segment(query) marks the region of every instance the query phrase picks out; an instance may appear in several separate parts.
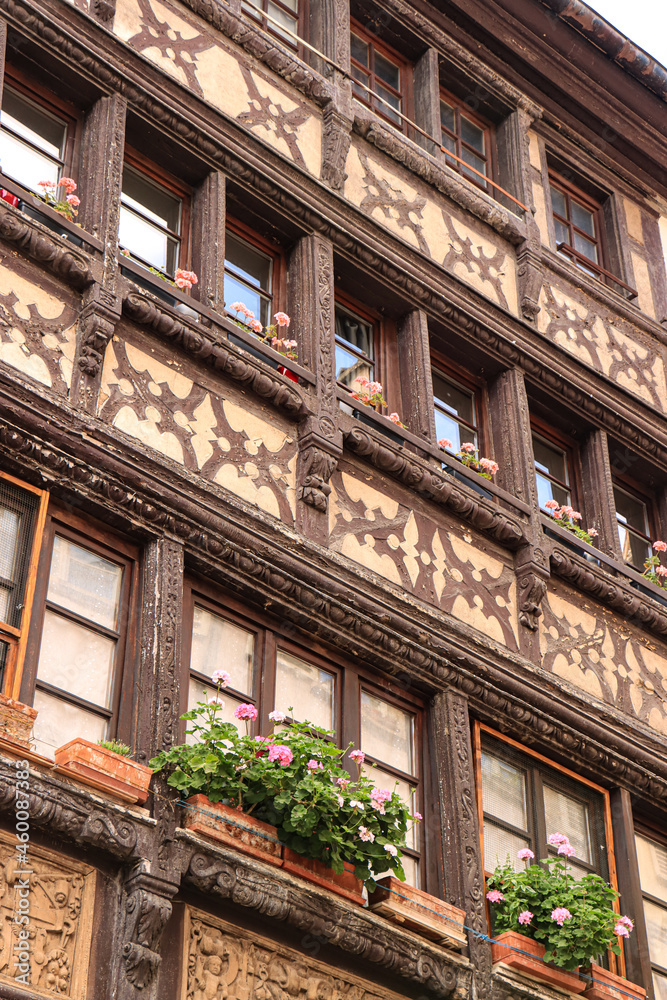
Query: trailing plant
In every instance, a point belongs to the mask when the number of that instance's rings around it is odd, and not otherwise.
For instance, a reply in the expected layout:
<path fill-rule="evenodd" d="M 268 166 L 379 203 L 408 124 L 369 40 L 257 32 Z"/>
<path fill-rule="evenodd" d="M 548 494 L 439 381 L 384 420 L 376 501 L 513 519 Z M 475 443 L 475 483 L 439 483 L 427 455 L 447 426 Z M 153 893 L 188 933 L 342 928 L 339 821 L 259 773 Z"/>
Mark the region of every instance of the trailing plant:
<path fill-rule="evenodd" d="M 586 964 L 609 949 L 618 956 L 621 952 L 619 938 L 628 936 L 633 927 L 632 920 L 615 912 L 613 908 L 619 894 L 597 874 L 588 874 L 576 880 L 563 857 L 571 857 L 576 851 L 564 834 L 556 833 L 549 837 L 550 844 L 557 848 L 559 856 L 543 859 L 538 863 L 528 864 L 523 871 L 515 871 L 509 856 L 505 864 L 496 868 L 494 873 L 487 881 L 487 898 L 493 906 L 494 934 L 515 930 L 545 946 L 544 960 L 570 971 Z M 534 858 L 533 852 L 526 848 L 518 852 L 518 858 L 527 861 Z"/>
<path fill-rule="evenodd" d="M 240 734 L 237 725 L 220 720 L 223 704 L 218 698 L 201 702 L 182 717 L 191 723 L 187 733 L 197 741 L 164 751 L 149 762 L 154 771 L 168 772 L 168 784 L 186 798 L 198 792 L 277 827 L 278 838 L 299 855 L 319 860 L 340 873 L 345 861 L 355 864 L 355 874 L 372 890 L 375 886 L 373 875 L 389 870 L 402 881 L 405 877 L 400 857 L 409 825 L 422 819 L 418 813 L 412 814 L 395 790 L 379 789 L 362 770 L 364 752 L 335 746 L 329 739 L 333 734 L 308 722 L 291 724 L 277 733 L 274 727 L 285 722 L 285 713 L 271 712 L 272 729 L 267 736 Z M 236 707 L 235 718 L 248 722 L 257 718 L 256 707 L 247 704 Z M 219 689 L 229 681 L 222 670 L 213 675 Z M 344 759 L 354 765 L 355 777 L 343 766 Z"/>
<path fill-rule="evenodd" d="M 164 272 L 149 265 L 146 269 L 161 280 L 173 287 L 177 287 L 181 290 L 189 293 L 194 285 L 198 284 L 198 275 L 193 271 L 189 271 L 179 268 L 176 269 L 173 278 Z M 125 257 L 132 258 L 131 252 L 125 248 L 121 248 L 119 252 Z M 138 261 L 145 267 L 144 261 Z"/>
<path fill-rule="evenodd" d="M 131 755 L 131 749 L 128 745 L 121 741 L 115 740 L 98 740 L 98 745 L 117 754 L 127 757 Z"/>
<path fill-rule="evenodd" d="M 657 586 L 663 589 L 667 589 L 667 567 L 661 564 L 659 553 L 667 552 L 667 543 L 661 540 L 653 542 L 654 554 L 648 557 L 644 564 L 644 570 L 642 574 L 645 578 Z"/>
<path fill-rule="evenodd" d="M 463 443 L 455 454 L 455 457 L 463 464 L 481 476 L 489 480 L 499 471 L 499 465 L 494 460 L 483 457 L 479 457 L 477 448 L 471 443 Z M 453 443 L 447 439 L 439 439 L 438 444 L 442 450 L 453 450 Z"/>
<path fill-rule="evenodd" d="M 598 534 L 597 530 L 593 528 L 585 529 L 581 528 L 577 522 L 581 520 L 582 516 L 580 512 L 574 510 L 571 506 L 565 505 L 559 505 L 557 501 L 552 499 L 547 501 L 544 506 L 558 525 L 576 535 L 577 537 L 591 545 Z"/>
<path fill-rule="evenodd" d="M 261 322 L 249 308 L 240 302 L 233 302 L 227 309 L 237 315 L 231 318 L 236 324 L 254 335 L 260 340 L 268 344 L 280 354 L 292 360 L 297 360 L 298 356 L 296 349 L 298 345 L 297 341 L 288 339 L 280 332 L 289 328 L 291 321 L 289 316 L 283 312 L 277 312 L 274 316 L 275 323 L 264 328 Z"/>
<path fill-rule="evenodd" d="M 382 384 L 376 381 L 372 381 L 365 376 L 360 376 L 355 379 L 354 385 L 357 387 L 355 391 L 350 391 L 350 396 L 365 405 L 375 409 L 379 409 L 387 407 L 388 405 L 382 394 L 383 390 Z M 387 419 L 406 430 L 408 428 L 401 420 L 398 412 L 393 412 L 387 415 Z"/>
<path fill-rule="evenodd" d="M 55 211 L 64 216 L 70 221 L 74 221 L 80 204 L 80 198 L 73 193 L 78 188 L 76 183 L 72 178 L 64 177 L 57 182 L 42 181 L 37 185 L 43 190 L 38 196 Z"/>

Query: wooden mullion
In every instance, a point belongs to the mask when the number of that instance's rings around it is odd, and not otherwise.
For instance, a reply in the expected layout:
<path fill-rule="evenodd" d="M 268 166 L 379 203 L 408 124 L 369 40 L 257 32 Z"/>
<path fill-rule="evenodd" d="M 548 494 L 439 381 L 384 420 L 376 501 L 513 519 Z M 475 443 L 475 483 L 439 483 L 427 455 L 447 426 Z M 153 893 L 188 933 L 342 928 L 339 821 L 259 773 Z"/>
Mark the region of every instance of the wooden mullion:
<path fill-rule="evenodd" d="M 81 615 L 51 601 L 47 598 L 45 605 L 46 609 L 57 615 L 83 627 L 104 637 L 116 641 L 120 638 L 121 630 L 115 631 L 99 624 Z"/>
<path fill-rule="evenodd" d="M 36 683 L 36 688 L 43 691 L 68 703 L 105 718 L 110 721 L 113 717 L 114 713 L 113 708 L 108 708 L 89 701 L 67 690 L 38 679 Z"/>

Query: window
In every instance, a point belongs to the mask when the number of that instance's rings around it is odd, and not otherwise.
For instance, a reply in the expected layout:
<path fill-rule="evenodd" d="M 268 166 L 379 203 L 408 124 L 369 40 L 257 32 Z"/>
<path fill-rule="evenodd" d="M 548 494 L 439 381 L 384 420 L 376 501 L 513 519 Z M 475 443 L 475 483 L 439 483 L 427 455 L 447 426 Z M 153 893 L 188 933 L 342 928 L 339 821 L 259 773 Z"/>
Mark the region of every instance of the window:
<path fill-rule="evenodd" d="M 600 204 L 558 175 L 550 174 L 550 182 L 554 224 L 557 249 L 562 253 L 566 247 L 565 255 L 572 259 L 584 270 L 596 275 L 603 264 L 601 243 Z M 599 266 L 592 269 L 586 266 L 588 260 Z"/>
<path fill-rule="evenodd" d="M 188 230 L 187 219 L 189 203 L 185 189 L 138 155 L 129 151 L 123 171 L 119 229 L 119 242 L 122 249 L 126 250 L 139 262 L 148 267 L 152 267 L 170 276 L 174 275 L 176 268 L 184 265 L 187 253 L 186 238 Z"/>
<path fill-rule="evenodd" d="M 6 694 L 17 697 L 22 657 L 25 649 L 39 552 L 46 510 L 47 494 L 0 473 L 0 685 Z"/>
<path fill-rule="evenodd" d="M 53 758 L 55 750 L 75 735 L 94 741 L 116 736 L 121 676 L 128 643 L 129 622 L 134 580 L 134 561 L 128 548 L 110 549 L 90 526 L 84 535 L 53 518 L 46 536 L 44 590 L 42 596 L 39 649 L 37 658 L 34 705 L 39 711 L 34 730 L 38 752 Z"/>
<path fill-rule="evenodd" d="M 189 709 L 202 699 L 202 691 L 210 698 L 217 690 L 210 680 L 215 669 L 225 669 L 233 679 L 224 693 L 224 720 L 232 722 L 235 708 L 241 701 L 256 705 L 264 732 L 269 726 L 268 713 L 276 709 L 292 713 L 284 725 L 294 720 L 311 722 L 334 733 L 335 742 L 341 747 L 352 743 L 366 752 L 365 768 L 379 787 L 394 788 L 417 809 L 421 809 L 421 704 L 417 699 L 396 696 L 384 680 L 380 691 L 370 675 L 355 665 L 343 665 L 314 650 L 301 648 L 271 627 L 248 621 L 229 600 L 222 605 L 211 588 L 203 584 L 187 588 L 186 613 L 191 629 L 185 637 L 185 663 L 189 663 L 188 698 Z M 404 855 L 404 866 L 410 882 L 417 885 L 421 876 L 420 863 L 423 853 L 420 828 L 408 835 L 408 848 Z"/>
<path fill-rule="evenodd" d="M 463 443 L 472 443 L 477 449 L 479 439 L 476 397 L 474 392 L 445 377 L 438 370 L 432 369 L 436 436 L 436 440 L 446 439 L 452 442 L 452 451 L 457 452 Z"/>
<path fill-rule="evenodd" d="M 344 387 L 352 389 L 358 377 L 366 377 L 372 381 L 376 381 L 374 354 L 374 325 L 370 318 L 362 316 L 338 302 L 335 306 L 335 356 L 336 380 Z"/>
<path fill-rule="evenodd" d="M 243 0 L 242 9 L 254 19 L 259 21 L 266 30 L 280 38 L 284 42 L 294 48 L 298 47 L 296 39 L 291 36 L 298 34 L 299 18 L 299 0 Z M 287 29 L 287 31 L 281 31 L 281 27 Z"/>
<path fill-rule="evenodd" d="M 361 102 L 402 130 L 406 128 L 400 114 L 407 114 L 406 99 L 408 80 L 408 63 L 373 35 L 366 31 L 359 25 L 353 22 L 351 37 L 351 73 L 353 80 L 353 94 Z"/>
<path fill-rule="evenodd" d="M 509 856 L 517 871 L 524 866 L 517 858 L 517 851 L 529 847 L 538 858 L 556 854 L 556 849 L 548 844 L 548 837 L 555 832 L 566 834 L 577 853 L 568 861 L 576 878 L 594 872 L 607 879 L 611 876 L 608 852 L 611 848 L 608 834 L 609 812 L 608 794 L 601 788 L 563 768 L 556 768 L 546 759 L 495 733 L 486 726 L 477 723 L 475 732 L 478 758 L 485 870 L 491 872 Z"/>
<path fill-rule="evenodd" d="M 541 509 L 546 509 L 546 503 L 550 500 L 555 500 L 560 506 L 571 505 L 571 484 L 570 461 L 567 450 L 539 435 L 534 433 L 532 437 L 536 482 L 539 505 Z"/>
<path fill-rule="evenodd" d="M 643 563 L 652 553 L 652 547 L 650 533 L 649 508 L 646 502 L 615 483 L 613 491 L 620 542 L 623 560 L 639 569 L 643 568 Z"/>
<path fill-rule="evenodd" d="M 226 233 L 225 256 L 225 283 L 224 287 L 225 303 L 228 309 L 231 303 L 238 301 L 246 305 L 266 327 L 272 321 L 272 316 L 277 308 L 274 298 L 280 287 L 279 275 L 282 262 L 274 247 L 254 234 L 238 232 L 228 228 Z"/>
<path fill-rule="evenodd" d="M 650 957 L 653 973 L 655 1000 L 667 1000 L 667 847 L 663 844 L 642 835 L 636 834 L 636 846 L 643 900 L 644 912 Z"/>
<path fill-rule="evenodd" d="M 481 175 L 491 176 L 491 136 L 490 127 L 464 105 L 451 95 L 443 94 L 440 100 L 441 140 L 444 149 L 459 158 L 446 157 L 447 165 L 486 190 L 488 186 Z M 473 170 L 468 170 L 465 164 L 469 165 Z"/>
<path fill-rule="evenodd" d="M 39 181 L 50 181 L 55 184 L 65 172 L 65 167 L 70 135 L 73 131 L 73 122 L 57 114 L 55 110 L 10 87 L 6 86 L 3 92 L 0 122 L 0 161 L 2 172 L 27 189 L 40 193 Z"/>

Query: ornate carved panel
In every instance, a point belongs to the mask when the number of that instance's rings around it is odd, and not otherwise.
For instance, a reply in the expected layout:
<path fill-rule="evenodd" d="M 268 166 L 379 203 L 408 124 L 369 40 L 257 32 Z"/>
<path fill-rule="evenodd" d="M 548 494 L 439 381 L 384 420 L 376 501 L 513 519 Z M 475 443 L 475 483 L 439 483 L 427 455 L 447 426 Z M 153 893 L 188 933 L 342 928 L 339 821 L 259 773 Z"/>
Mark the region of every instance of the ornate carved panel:
<path fill-rule="evenodd" d="M 222 1000 L 227 997 L 236 1000 L 337 1000 L 399 1000 L 398 995 L 343 970 L 320 962 L 301 952 L 280 945 L 195 909 L 188 910 L 185 923 L 187 963 L 184 962 L 184 979 L 179 1000 Z"/>
<path fill-rule="evenodd" d="M 88 995 L 86 987 L 95 891 L 95 869 L 30 844 L 27 865 L 17 860 L 16 837 L 0 830 L 0 917 L 2 924 L 0 963 L 0 979 L 32 987 L 40 997 L 61 996 L 82 1000 Z M 14 959 L 16 946 L 23 943 L 17 935 L 22 928 L 28 930 L 29 971 L 17 970 Z M 15 923 L 15 915 L 25 912 L 18 909 L 19 891 L 28 888 L 29 920 L 27 924 Z M 32 874 L 24 876 L 17 869 L 28 868 Z M 16 981 L 17 974 L 28 978 Z"/>

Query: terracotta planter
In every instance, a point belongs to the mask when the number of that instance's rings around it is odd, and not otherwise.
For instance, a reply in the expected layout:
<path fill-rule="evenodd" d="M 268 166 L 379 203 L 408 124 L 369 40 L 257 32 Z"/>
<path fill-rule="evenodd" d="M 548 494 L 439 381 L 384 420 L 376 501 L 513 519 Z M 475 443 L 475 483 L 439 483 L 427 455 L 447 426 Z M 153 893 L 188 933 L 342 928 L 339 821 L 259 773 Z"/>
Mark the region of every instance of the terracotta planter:
<path fill-rule="evenodd" d="M 632 997 L 641 1000 L 646 996 L 646 990 L 624 978 L 601 967 L 595 963 L 591 963 L 590 969 L 585 970 L 585 975 L 591 978 L 583 978 L 584 990 L 583 996 L 589 1000 L 631 1000 Z"/>
<path fill-rule="evenodd" d="M 349 900 L 363 906 L 363 882 L 354 876 L 354 865 L 345 862 L 345 871 L 339 875 L 321 862 L 300 856 L 285 846 L 283 852 L 283 869 Z"/>
<path fill-rule="evenodd" d="M 26 747 L 30 746 L 30 737 L 37 714 L 37 710 L 20 702 L 1 694 L 0 695 L 0 739 Z"/>
<path fill-rule="evenodd" d="M 586 984 L 579 979 L 577 972 L 568 971 L 542 961 L 545 950 L 544 946 L 530 938 L 512 931 L 501 933 L 497 938 L 497 942 L 492 944 L 492 961 L 494 965 L 501 964 L 529 978 L 545 982 L 567 992 L 577 994 L 586 990 Z"/>
<path fill-rule="evenodd" d="M 376 889 L 369 898 L 370 908 L 390 920 L 450 948 L 461 949 L 467 945 L 467 935 L 463 926 L 465 922 L 465 911 L 451 905 L 391 876 L 386 876 L 378 881 Z"/>
<path fill-rule="evenodd" d="M 222 803 L 213 803 L 204 795 L 198 794 L 189 798 L 186 803 L 184 823 L 186 829 L 231 847 L 275 866 L 283 866 L 283 845 L 279 842 L 275 827 Z"/>
<path fill-rule="evenodd" d="M 146 801 L 152 773 L 151 769 L 130 759 L 82 738 L 78 738 L 57 749 L 55 753 L 55 763 L 66 770 L 105 786 L 111 794 L 117 793 L 125 799 L 142 804 Z"/>

